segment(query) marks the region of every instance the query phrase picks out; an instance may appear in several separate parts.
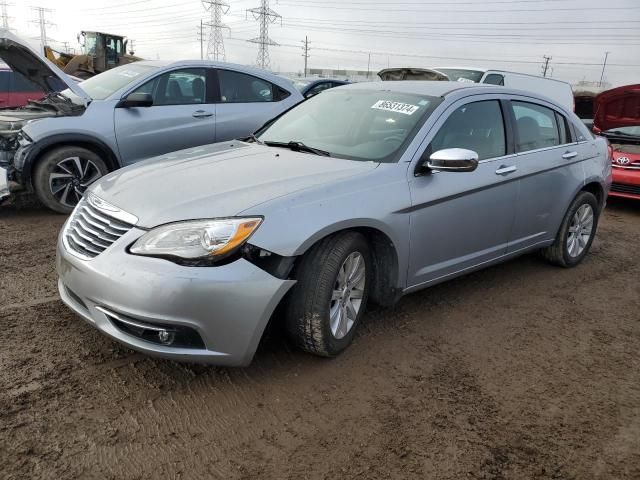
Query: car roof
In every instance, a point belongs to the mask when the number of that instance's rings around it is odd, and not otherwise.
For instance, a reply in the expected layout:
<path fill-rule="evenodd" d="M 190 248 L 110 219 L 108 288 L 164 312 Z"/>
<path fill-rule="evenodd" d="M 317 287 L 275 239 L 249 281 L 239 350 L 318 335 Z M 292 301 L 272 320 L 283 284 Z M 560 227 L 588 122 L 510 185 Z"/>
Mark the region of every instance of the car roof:
<path fill-rule="evenodd" d="M 443 81 L 402 80 L 404 81 L 387 81 L 369 82 L 353 83 L 338 87 L 341 89 L 353 89 L 360 90 L 365 89 L 373 91 L 387 91 L 439 97 L 444 96 L 454 91 L 465 89 L 471 89 L 484 90 L 490 85 L 461 82 Z"/>
<path fill-rule="evenodd" d="M 295 77 L 293 78 L 289 78 L 290 80 L 295 81 L 320 82 L 318 81 L 331 81 L 344 82 L 346 81 L 338 78 L 326 77 Z"/>
<path fill-rule="evenodd" d="M 188 67 L 202 67 L 211 68 L 228 69 L 256 76 L 272 82 L 281 87 L 290 87 L 291 80 L 285 78 L 274 74 L 266 70 L 255 67 L 231 63 L 207 60 L 201 60 L 196 59 L 192 60 L 167 61 L 159 60 L 142 60 L 135 63 L 163 68 Z"/>

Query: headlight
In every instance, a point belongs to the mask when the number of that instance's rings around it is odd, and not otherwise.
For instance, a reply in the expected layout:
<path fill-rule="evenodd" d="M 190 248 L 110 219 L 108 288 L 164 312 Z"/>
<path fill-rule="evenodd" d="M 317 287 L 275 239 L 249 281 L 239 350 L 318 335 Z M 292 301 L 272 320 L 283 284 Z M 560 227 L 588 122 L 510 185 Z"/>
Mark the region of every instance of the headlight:
<path fill-rule="evenodd" d="M 164 257 L 176 257 L 197 264 L 201 263 L 208 264 L 229 256 L 242 246 L 262 222 L 262 218 L 230 218 L 226 219 L 197 220 L 167 224 L 151 230 L 137 240 L 130 248 L 132 254 Z"/>

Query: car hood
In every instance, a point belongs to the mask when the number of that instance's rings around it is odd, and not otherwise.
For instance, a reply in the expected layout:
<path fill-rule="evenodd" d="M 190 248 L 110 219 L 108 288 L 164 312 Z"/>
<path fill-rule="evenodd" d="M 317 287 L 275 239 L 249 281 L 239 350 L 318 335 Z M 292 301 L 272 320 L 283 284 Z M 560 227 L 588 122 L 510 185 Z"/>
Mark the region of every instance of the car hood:
<path fill-rule="evenodd" d="M 379 163 L 344 160 L 291 151 L 284 148 L 269 147 L 235 141 L 204 146 L 172 153 L 136 164 L 116 171 L 91 186 L 91 192 L 100 198 L 137 217 L 139 226 L 148 228 L 175 221 L 203 218 L 227 217 L 234 216 L 251 207 L 302 190 L 315 187 L 369 171 L 377 167 Z"/>
<path fill-rule="evenodd" d="M 448 76 L 443 73 L 436 70 L 417 68 L 390 68 L 379 71 L 377 74 L 380 79 L 384 81 L 411 80 L 438 81 L 447 81 L 449 80 Z"/>
<path fill-rule="evenodd" d="M 55 79 L 61 81 L 74 93 L 81 98 L 87 103 L 91 100 L 90 96 L 75 82 L 54 64 L 39 54 L 25 42 L 7 30 L 0 28 L 0 58 L 13 70 L 23 75 L 37 85 L 46 93 L 52 93 L 57 91 Z"/>
<path fill-rule="evenodd" d="M 603 92 L 596 96 L 594 103 L 594 127 L 600 131 L 604 131 L 623 127 L 636 126 L 640 126 L 640 84 L 619 87 Z"/>

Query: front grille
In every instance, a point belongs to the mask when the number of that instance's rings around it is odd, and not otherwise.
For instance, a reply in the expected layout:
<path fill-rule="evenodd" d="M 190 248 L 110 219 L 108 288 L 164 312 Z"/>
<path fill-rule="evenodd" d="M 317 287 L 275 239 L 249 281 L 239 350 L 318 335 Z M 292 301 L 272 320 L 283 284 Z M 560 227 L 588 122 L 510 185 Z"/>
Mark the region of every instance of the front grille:
<path fill-rule="evenodd" d="M 629 194 L 640 195 L 640 185 L 635 185 L 623 184 L 614 182 L 611 186 L 611 191 L 613 192 Z"/>
<path fill-rule="evenodd" d="M 132 228 L 133 224 L 122 221 L 95 207 L 84 196 L 74 211 L 64 233 L 64 238 L 71 251 L 81 257 L 87 259 L 96 257 Z"/>

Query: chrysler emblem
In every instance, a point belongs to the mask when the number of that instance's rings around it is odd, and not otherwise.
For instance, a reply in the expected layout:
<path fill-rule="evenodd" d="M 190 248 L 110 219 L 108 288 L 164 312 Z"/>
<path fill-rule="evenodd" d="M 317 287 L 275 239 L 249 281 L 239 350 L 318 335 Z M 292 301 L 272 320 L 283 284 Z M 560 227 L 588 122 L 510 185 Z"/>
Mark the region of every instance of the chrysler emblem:
<path fill-rule="evenodd" d="M 627 165 L 630 163 L 630 159 L 627 157 L 618 157 L 616 160 L 616 162 L 620 165 Z"/>
<path fill-rule="evenodd" d="M 93 194 L 89 194 L 88 197 L 89 203 L 95 207 L 100 210 L 112 212 L 116 212 L 120 211 L 120 209 L 106 202 Z"/>

